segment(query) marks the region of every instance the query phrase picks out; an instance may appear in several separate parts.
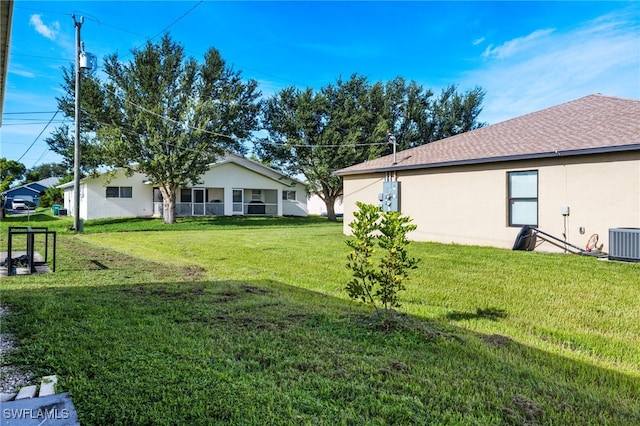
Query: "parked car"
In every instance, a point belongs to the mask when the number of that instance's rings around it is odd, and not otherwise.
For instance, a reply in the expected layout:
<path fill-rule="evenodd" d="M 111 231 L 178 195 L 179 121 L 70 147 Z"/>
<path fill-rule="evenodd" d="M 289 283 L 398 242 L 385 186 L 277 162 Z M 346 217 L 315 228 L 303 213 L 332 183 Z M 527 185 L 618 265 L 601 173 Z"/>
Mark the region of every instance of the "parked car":
<path fill-rule="evenodd" d="M 14 199 L 12 202 L 12 210 L 31 210 L 35 209 L 36 205 L 33 202 L 21 199 Z"/>

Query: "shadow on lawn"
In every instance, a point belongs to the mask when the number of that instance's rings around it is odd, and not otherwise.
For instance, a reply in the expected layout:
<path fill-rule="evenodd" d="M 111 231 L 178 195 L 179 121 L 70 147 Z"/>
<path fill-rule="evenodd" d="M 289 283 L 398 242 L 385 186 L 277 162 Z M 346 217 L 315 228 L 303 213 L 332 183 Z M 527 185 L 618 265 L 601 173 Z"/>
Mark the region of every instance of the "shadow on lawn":
<path fill-rule="evenodd" d="M 4 305 L 9 307 L 10 317 L 3 321 L 3 330 L 14 333 L 24 348 L 11 359 L 38 375 L 58 374 L 62 388 L 71 392 L 82 424 L 128 424 L 133 416 L 142 424 L 158 424 L 160 418 L 176 424 L 190 424 L 198 412 L 202 424 L 261 423 L 242 418 L 252 412 L 255 420 L 276 416 L 280 423 L 301 423 L 299 416 L 308 415 L 309 423 L 355 423 L 406 424 L 411 417 L 416 424 L 426 424 L 443 417 L 479 424 L 640 424 L 640 379 L 629 375 L 528 347 L 502 335 L 487 336 L 434 320 L 409 316 L 400 328 L 379 330 L 366 307 L 334 296 L 268 280 L 221 281 L 206 280 L 202 268 L 177 267 L 148 262 L 72 239 L 61 241 L 61 248 L 74 255 L 62 261 L 61 273 L 16 277 L 1 282 Z M 488 319 L 496 321 L 509 315 L 505 310 L 490 306 L 471 312 L 452 312 L 445 316 L 449 320 Z M 185 392 L 192 396 L 187 404 L 183 403 Z"/>
<path fill-rule="evenodd" d="M 3 298 L 12 311 L 6 327 L 24 341 L 25 351 L 44 351 L 47 357 L 24 355 L 29 368 L 61 376 L 63 387 L 71 392 L 81 420 L 89 424 L 96 415 L 111 423 L 125 423 L 133 411 L 145 421 L 154 422 L 142 408 L 158 397 L 153 388 L 158 384 L 189 381 L 172 391 L 164 387 L 167 415 L 178 424 L 189 419 L 191 409 L 208 400 L 220 400 L 225 385 L 215 378 L 227 377 L 239 392 L 234 401 L 219 404 L 210 421 L 238 421 L 238 406 L 260 411 L 252 398 L 282 381 L 284 401 L 275 397 L 273 407 L 285 402 L 295 408 L 316 397 L 318 406 L 344 408 L 343 394 L 319 391 L 329 381 L 336 390 L 349 391 L 355 400 L 385 395 L 385 403 L 421 400 L 423 405 L 411 406 L 418 420 L 434 419 L 432 409 L 436 406 L 442 415 L 454 413 L 469 419 L 492 412 L 501 424 L 581 424 L 593 419 L 630 424 L 640 420 L 637 402 L 640 385 L 636 378 L 534 349 L 507 338 L 497 341 L 471 331 L 412 316 L 411 326 L 384 332 L 369 326 L 369 312 L 361 306 L 335 297 L 273 281 L 245 281 L 237 282 L 195 280 L 102 285 L 54 284 L 45 288 L 5 287 Z M 447 319 L 498 318 L 506 316 L 504 310 L 489 308 L 470 313 L 452 313 Z M 120 386 L 126 376 L 138 370 L 154 372 L 149 383 L 143 382 L 144 373 L 138 373 L 139 387 Z M 172 402 L 181 399 L 181 386 L 198 390 L 199 399 L 180 405 Z M 348 408 L 361 420 L 377 413 L 354 407 Z M 465 403 L 466 399 L 485 400 L 483 408 Z M 331 410 L 316 414 L 330 423 L 339 419 L 329 417 Z M 601 397 L 594 401 L 592 382 L 598 383 Z M 376 392 L 372 394 L 371 389 L 353 384 L 375 382 Z M 376 419 L 392 423 L 401 420 L 384 416 Z M 136 401 L 126 410 L 109 408 L 127 406 L 129 400 Z M 95 273 L 108 273 L 101 262 Z M 57 335 L 57 348 L 48 336 Z M 287 411 L 275 413 L 286 420 Z M 211 343 L 199 345 L 199 338 Z M 127 363 L 122 369 L 117 362 Z M 129 367 L 133 372 L 120 372 Z"/>
<path fill-rule="evenodd" d="M 467 312 L 455 311 L 449 312 L 443 317 L 449 320 L 457 321 L 470 320 L 477 319 L 475 320 L 486 319 L 492 321 L 497 321 L 500 319 L 507 318 L 508 314 L 506 310 L 498 308 L 492 307 L 486 308 L 477 308 L 475 313 Z"/>

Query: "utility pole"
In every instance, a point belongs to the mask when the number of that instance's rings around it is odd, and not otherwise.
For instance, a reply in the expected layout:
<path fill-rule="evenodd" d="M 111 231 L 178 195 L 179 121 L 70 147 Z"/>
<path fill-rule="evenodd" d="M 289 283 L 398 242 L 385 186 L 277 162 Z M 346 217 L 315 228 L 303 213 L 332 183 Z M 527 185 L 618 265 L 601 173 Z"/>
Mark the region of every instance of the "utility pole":
<path fill-rule="evenodd" d="M 82 232 L 83 228 L 82 221 L 80 218 L 80 117 L 81 81 L 80 55 L 81 41 L 80 29 L 85 18 L 81 17 L 79 21 L 76 21 L 76 17 L 74 13 L 71 18 L 73 18 L 76 32 L 75 78 L 75 129 L 74 152 L 74 201 L 73 199 L 74 228 L 75 232 Z"/>

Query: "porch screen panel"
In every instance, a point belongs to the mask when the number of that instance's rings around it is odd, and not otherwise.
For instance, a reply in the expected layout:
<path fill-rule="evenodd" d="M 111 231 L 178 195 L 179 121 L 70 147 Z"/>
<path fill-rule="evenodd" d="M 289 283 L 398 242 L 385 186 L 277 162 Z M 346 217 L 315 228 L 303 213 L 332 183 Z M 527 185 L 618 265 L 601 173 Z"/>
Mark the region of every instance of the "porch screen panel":
<path fill-rule="evenodd" d="M 237 213 L 242 214 L 243 212 L 243 190 L 239 189 L 234 189 L 233 192 L 233 213 Z"/>
<path fill-rule="evenodd" d="M 509 226 L 538 225 L 538 171 L 526 171 L 522 172 L 508 172 L 508 188 Z"/>
<path fill-rule="evenodd" d="M 201 216 L 205 214 L 205 209 L 204 200 L 205 198 L 204 193 L 205 193 L 204 189 L 193 189 L 193 215 Z"/>

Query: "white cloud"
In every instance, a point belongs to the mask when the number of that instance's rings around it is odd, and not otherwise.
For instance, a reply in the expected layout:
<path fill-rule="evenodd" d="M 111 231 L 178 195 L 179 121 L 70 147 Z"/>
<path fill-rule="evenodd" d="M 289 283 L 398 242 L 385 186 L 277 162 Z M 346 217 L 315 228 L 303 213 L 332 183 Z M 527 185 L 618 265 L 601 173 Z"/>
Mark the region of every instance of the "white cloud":
<path fill-rule="evenodd" d="M 495 47 L 492 45 L 488 46 L 483 55 L 483 57 L 494 57 L 500 59 L 510 57 L 520 52 L 529 50 L 536 45 L 536 40 L 547 36 L 554 32 L 554 29 L 540 29 L 542 30 L 537 30 L 526 36 L 513 39 L 506 42 L 499 46 Z"/>
<path fill-rule="evenodd" d="M 28 78 L 34 78 L 36 74 L 30 71 L 27 71 L 19 67 L 12 67 L 8 74 L 12 74 Z"/>
<path fill-rule="evenodd" d="M 487 91 L 480 120 L 491 124 L 595 93 L 636 99 L 640 98 L 640 25 L 635 17 L 629 18 L 622 13 L 617 15 L 606 15 L 569 31 L 555 30 L 540 30 L 486 50 L 481 59 L 481 68 L 467 72 L 461 79 L 464 86 L 472 87 L 479 85 Z"/>
<path fill-rule="evenodd" d="M 481 44 L 485 41 L 485 38 L 483 37 L 479 37 L 481 38 L 475 39 L 471 44 L 475 46 Z"/>
<path fill-rule="evenodd" d="M 30 17 L 30 25 L 34 27 L 37 32 L 43 36 L 51 40 L 55 40 L 60 29 L 60 23 L 57 21 L 52 22 L 50 25 L 46 25 L 42 20 L 40 14 L 35 14 Z"/>

